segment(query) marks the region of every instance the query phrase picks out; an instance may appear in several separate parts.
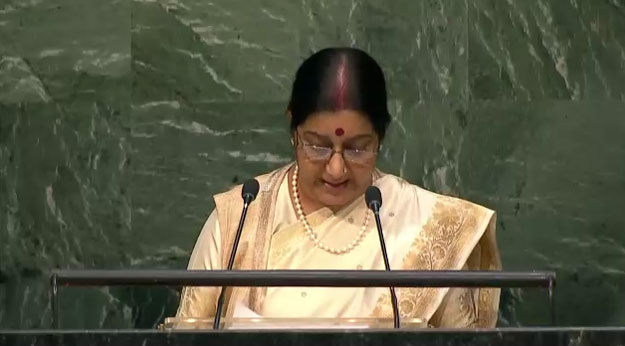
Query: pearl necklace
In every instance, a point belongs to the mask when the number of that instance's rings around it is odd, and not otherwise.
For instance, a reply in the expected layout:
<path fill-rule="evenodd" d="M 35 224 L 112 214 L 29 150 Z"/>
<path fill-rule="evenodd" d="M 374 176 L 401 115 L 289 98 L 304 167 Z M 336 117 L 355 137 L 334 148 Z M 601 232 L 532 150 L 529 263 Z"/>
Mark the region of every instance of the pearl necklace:
<path fill-rule="evenodd" d="M 369 216 L 369 210 L 366 211 L 366 216 L 360 231 L 354 240 L 344 247 L 339 249 L 327 246 L 319 240 L 318 235 L 313 230 L 305 216 L 299 199 L 298 188 L 298 165 L 295 165 L 291 183 L 294 205 L 300 221 L 303 225 L 306 233 L 316 247 L 327 252 L 338 255 L 345 254 L 354 249 L 362 240 L 368 228 Z"/>

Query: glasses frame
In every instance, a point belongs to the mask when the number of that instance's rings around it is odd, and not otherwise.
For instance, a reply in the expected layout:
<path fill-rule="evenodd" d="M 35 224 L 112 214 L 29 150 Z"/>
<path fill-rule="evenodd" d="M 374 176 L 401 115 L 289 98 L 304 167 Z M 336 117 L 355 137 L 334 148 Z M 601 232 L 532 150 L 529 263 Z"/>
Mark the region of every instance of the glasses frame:
<path fill-rule="evenodd" d="M 358 149 L 347 149 L 343 148 L 338 150 L 333 147 L 314 145 L 306 142 L 300 135 L 299 131 L 295 130 L 295 142 L 294 144 L 295 148 L 301 147 L 304 153 L 310 161 L 318 163 L 327 163 L 336 153 L 340 154 L 344 161 L 348 163 L 362 165 L 366 165 L 370 160 L 375 159 L 380 150 L 380 144 L 378 144 L 377 149 L 364 150 Z M 367 153 L 372 155 L 361 161 L 347 158 L 345 154 L 343 154 L 346 152 Z M 314 150 L 321 151 L 327 150 L 327 154 L 322 158 L 314 158 L 309 155 L 309 151 L 305 148 L 314 148 Z"/>

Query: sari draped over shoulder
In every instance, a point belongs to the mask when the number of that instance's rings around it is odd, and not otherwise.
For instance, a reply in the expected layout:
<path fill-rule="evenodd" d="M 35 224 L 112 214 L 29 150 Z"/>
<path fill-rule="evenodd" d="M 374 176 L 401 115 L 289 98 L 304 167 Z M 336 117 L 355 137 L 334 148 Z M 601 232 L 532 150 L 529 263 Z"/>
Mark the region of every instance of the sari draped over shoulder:
<path fill-rule="evenodd" d="M 495 213 L 491 210 L 463 200 L 436 194 L 409 183 L 395 176 L 375 171 L 373 184 L 380 188 L 384 199 L 380 215 L 392 270 L 501 270 L 501 264 L 495 237 Z M 256 201 L 250 205 L 233 268 L 250 270 L 283 269 L 384 269 L 374 222 L 369 222 L 367 230 L 359 244 L 350 252 L 340 255 L 332 254 L 317 248 L 307 236 L 292 207 L 286 176 L 291 164 L 258 178 L 261 188 Z M 236 316 L 236 306 L 244 306 L 263 316 L 272 317 L 393 317 L 388 288 L 270 287 L 236 287 L 226 290 L 226 317 Z M 493 288 L 396 288 L 401 318 L 419 318 L 436 327 L 494 327 L 496 323 L 500 290 Z M 216 207 L 204 226 L 189 261 L 188 270 L 221 269 L 226 267 L 242 209 L 241 185 L 215 196 Z M 364 202 L 362 196 L 338 212 L 323 208 L 306 216 L 321 241 L 329 246 L 340 248 L 350 243 L 358 234 L 368 211 Z M 212 317 L 216 309 L 216 302 L 221 288 L 207 287 L 185 287 L 177 315 L 181 317 Z"/>

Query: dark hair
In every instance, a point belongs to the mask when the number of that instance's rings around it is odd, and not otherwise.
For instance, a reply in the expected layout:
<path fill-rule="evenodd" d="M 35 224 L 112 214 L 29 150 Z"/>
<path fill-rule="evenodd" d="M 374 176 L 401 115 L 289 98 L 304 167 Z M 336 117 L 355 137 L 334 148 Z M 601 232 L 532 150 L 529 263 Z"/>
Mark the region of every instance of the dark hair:
<path fill-rule="evenodd" d="M 391 119 L 387 106 L 386 84 L 382 70 L 375 60 L 365 52 L 354 48 L 328 48 L 320 51 L 307 58 L 298 69 L 294 80 L 291 97 L 288 108 L 292 115 L 290 127 L 293 131 L 313 113 L 324 111 L 352 110 L 360 112 L 368 118 L 381 141 L 384 136 Z"/>

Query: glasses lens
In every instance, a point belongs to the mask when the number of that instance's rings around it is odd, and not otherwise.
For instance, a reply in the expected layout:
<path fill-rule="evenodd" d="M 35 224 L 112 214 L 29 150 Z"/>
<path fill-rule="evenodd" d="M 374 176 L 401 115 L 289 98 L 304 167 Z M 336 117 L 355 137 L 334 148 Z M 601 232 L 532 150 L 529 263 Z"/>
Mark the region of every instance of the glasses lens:
<path fill-rule="evenodd" d="M 374 157 L 375 153 L 371 151 L 347 149 L 343 151 L 343 155 L 346 160 L 357 163 L 365 163 L 372 159 Z"/>
<path fill-rule="evenodd" d="M 326 160 L 331 156 L 332 150 L 331 148 L 326 147 L 312 146 L 308 145 L 304 145 L 303 147 L 304 151 L 310 160 L 320 161 L 325 160 Z"/>

